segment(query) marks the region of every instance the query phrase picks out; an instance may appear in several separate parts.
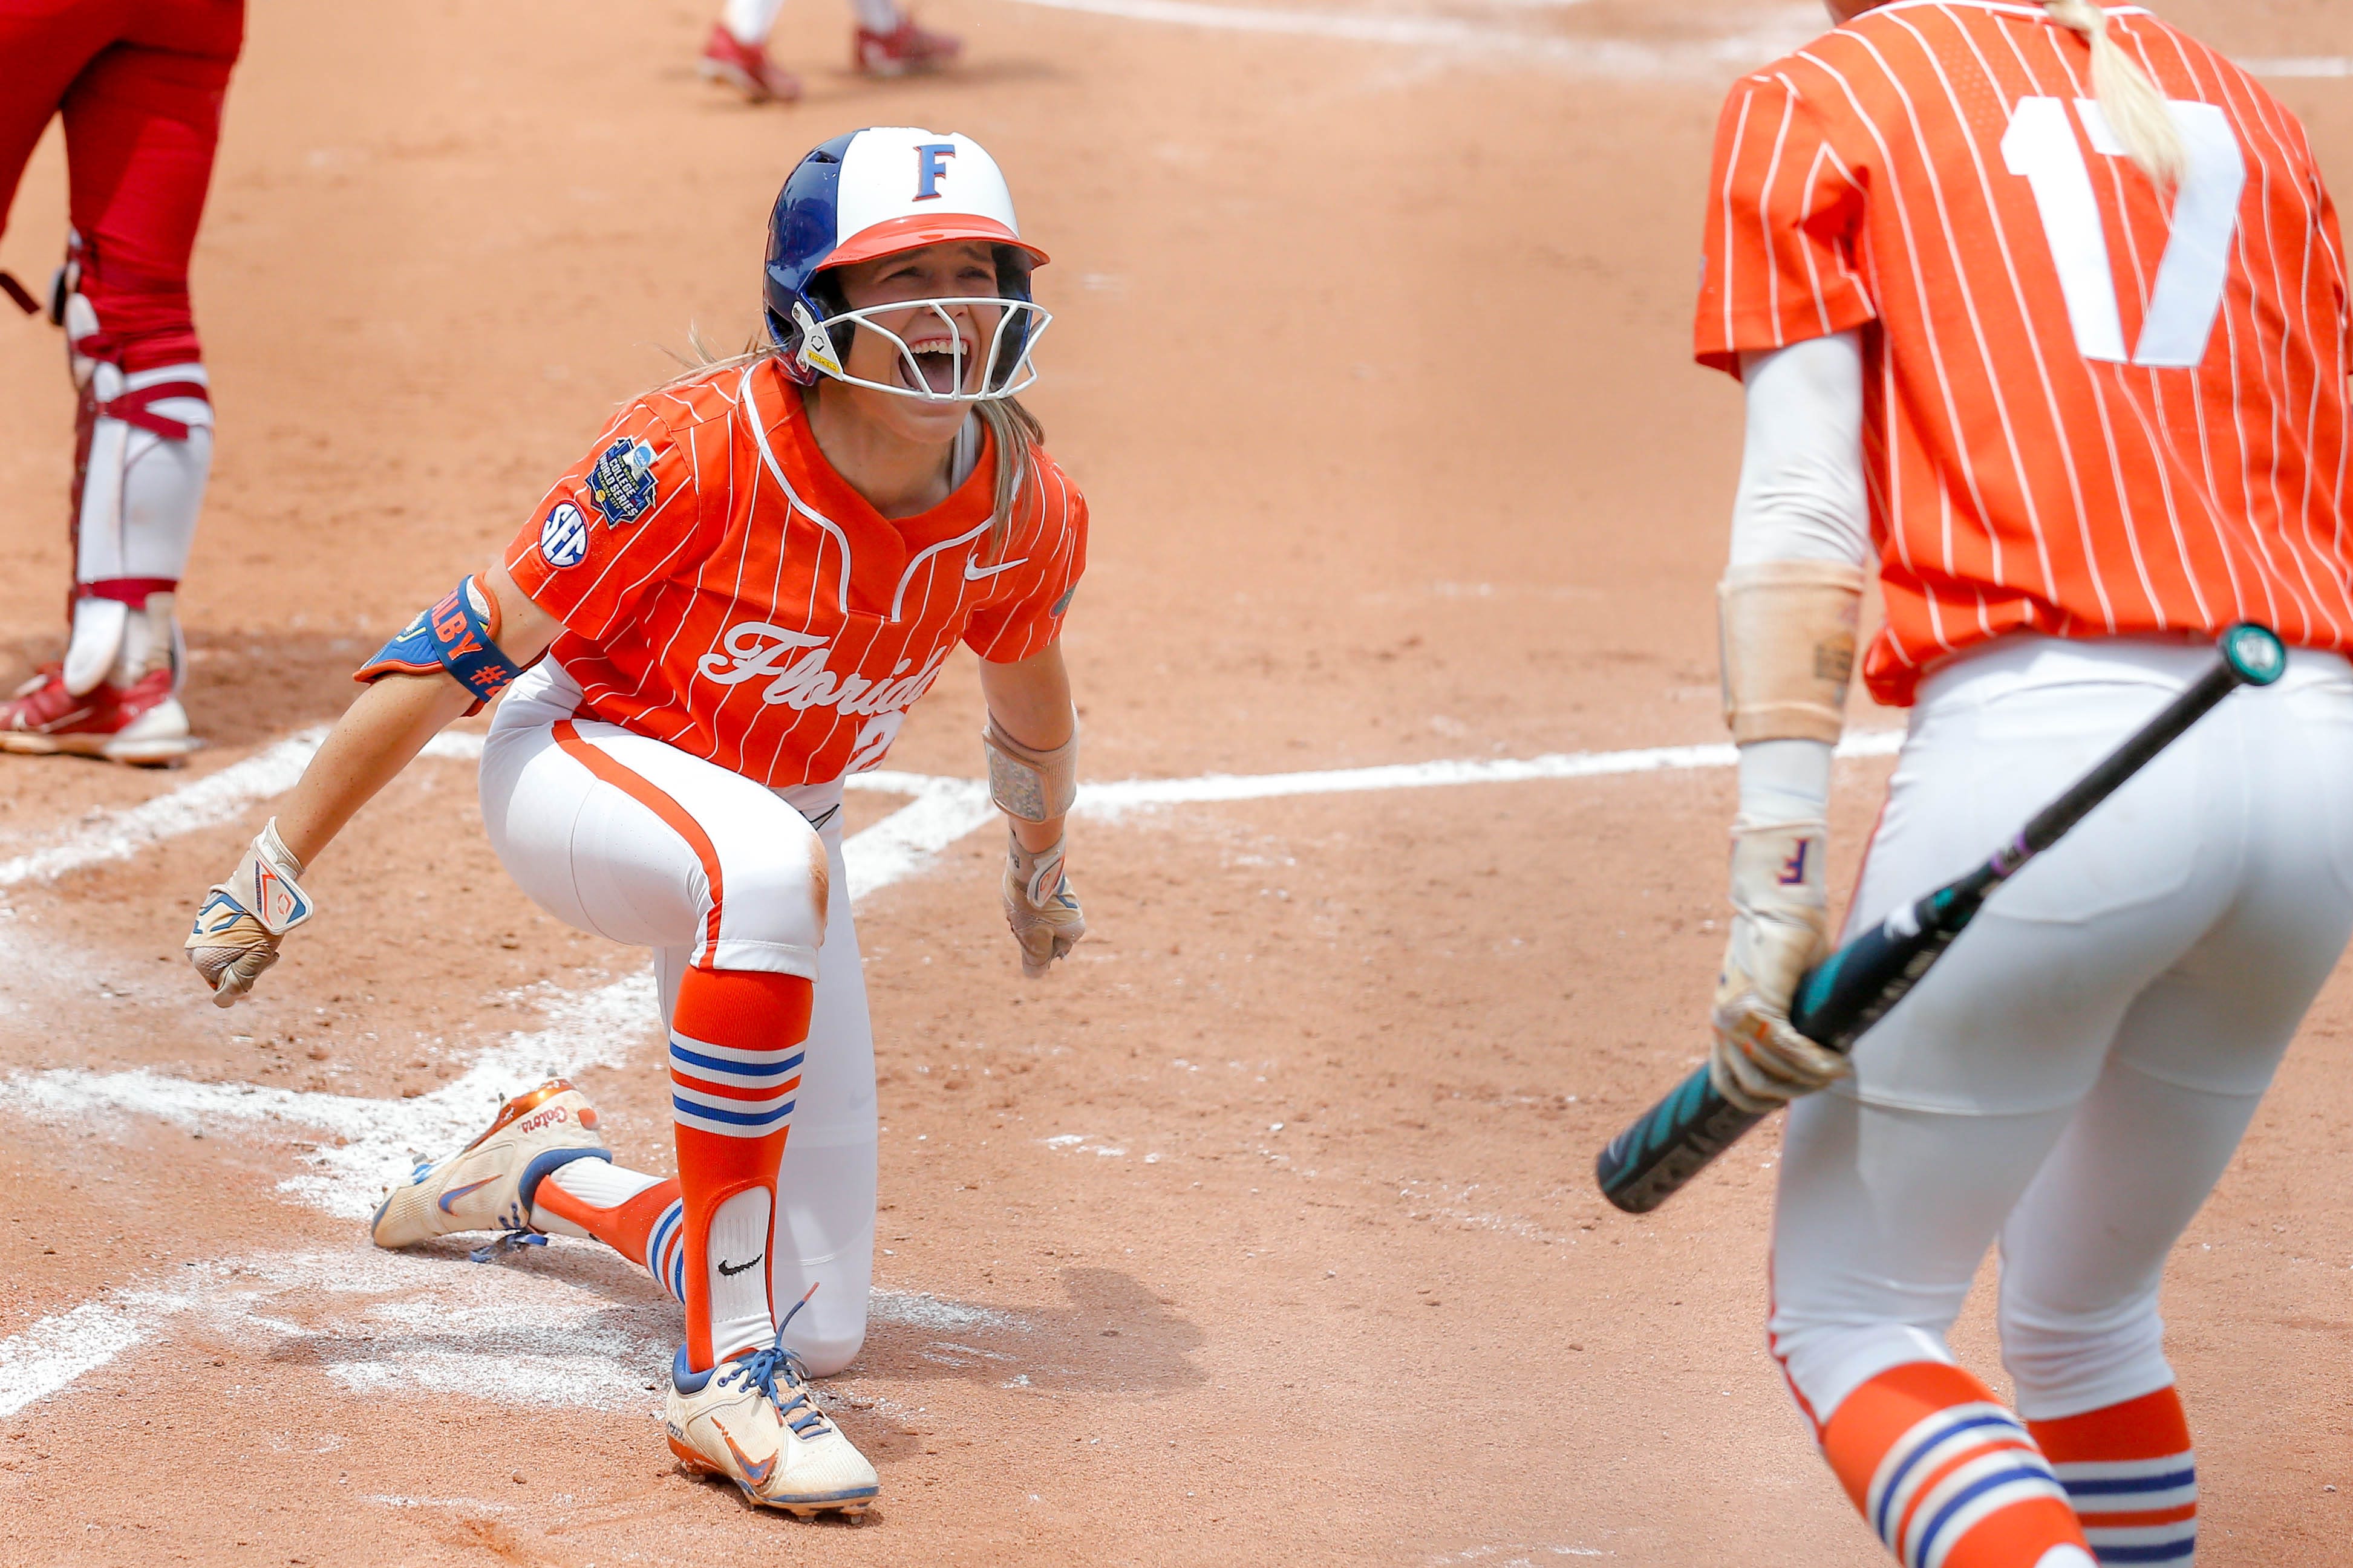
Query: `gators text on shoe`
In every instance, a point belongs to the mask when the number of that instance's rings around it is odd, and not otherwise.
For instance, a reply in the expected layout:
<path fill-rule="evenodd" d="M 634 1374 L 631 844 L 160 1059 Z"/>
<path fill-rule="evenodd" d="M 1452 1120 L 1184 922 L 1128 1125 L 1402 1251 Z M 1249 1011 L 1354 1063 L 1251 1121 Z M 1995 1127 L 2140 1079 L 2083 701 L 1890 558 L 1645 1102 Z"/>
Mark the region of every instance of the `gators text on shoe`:
<path fill-rule="evenodd" d="M 553 1079 L 505 1102 L 490 1128 L 465 1149 L 441 1161 L 421 1164 L 389 1194 L 371 1222 L 372 1237 L 380 1247 L 402 1247 L 434 1237 L 467 1231 L 531 1231 L 531 1200 L 544 1175 L 575 1159 L 611 1157 L 597 1129 L 598 1114 L 584 1096 L 565 1079 Z"/>

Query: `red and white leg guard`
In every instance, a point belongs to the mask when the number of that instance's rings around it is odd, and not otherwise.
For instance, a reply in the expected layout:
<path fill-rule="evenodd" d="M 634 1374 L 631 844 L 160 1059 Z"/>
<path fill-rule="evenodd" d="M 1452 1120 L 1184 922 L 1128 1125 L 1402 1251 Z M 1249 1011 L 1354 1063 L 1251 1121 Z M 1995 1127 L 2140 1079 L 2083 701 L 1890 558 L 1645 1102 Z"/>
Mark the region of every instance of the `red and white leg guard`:
<path fill-rule="evenodd" d="M 75 567 L 71 635 L 63 669 L 64 685 L 78 697 L 108 684 L 126 689 L 158 671 L 168 671 L 172 692 L 179 689 L 185 661 L 174 599 L 190 554 L 212 459 L 213 414 L 205 366 L 193 361 L 127 371 L 88 298 L 75 288 L 79 268 L 70 260 L 58 278 L 52 307 L 68 337 L 69 363 L 79 397 L 73 516 Z"/>

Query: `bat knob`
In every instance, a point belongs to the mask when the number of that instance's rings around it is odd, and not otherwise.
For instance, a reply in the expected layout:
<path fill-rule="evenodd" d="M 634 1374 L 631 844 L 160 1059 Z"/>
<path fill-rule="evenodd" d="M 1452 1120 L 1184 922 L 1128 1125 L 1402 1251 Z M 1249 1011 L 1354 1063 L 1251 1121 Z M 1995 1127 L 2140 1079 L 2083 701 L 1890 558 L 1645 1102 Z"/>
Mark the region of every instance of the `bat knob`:
<path fill-rule="evenodd" d="M 2221 652 L 2236 675 L 2247 685 L 2260 687 L 2273 684 L 2286 672 L 2287 650 L 2274 631 L 2255 622 L 2244 622 L 2229 628 L 2221 639 Z"/>

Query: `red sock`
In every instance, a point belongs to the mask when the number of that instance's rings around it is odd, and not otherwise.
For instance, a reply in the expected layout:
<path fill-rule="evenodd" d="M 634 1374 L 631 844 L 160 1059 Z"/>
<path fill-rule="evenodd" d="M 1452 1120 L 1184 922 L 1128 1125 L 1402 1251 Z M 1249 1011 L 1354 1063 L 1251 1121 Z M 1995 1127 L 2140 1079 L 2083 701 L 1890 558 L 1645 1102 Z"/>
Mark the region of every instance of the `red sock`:
<path fill-rule="evenodd" d="M 2069 1417 L 2027 1423 L 2071 1500 L 2086 1537 L 2103 1563 L 2189 1564 L 2194 1557 L 2196 1538 L 2195 1453 L 2178 1391 L 2170 1386 L 2139 1398 Z"/>
<path fill-rule="evenodd" d="M 1859 1510 L 1906 1568 L 2089 1568 L 2094 1560 L 2064 1493 L 2024 1426 L 1975 1377 L 1947 1363 L 1921 1362 L 1897 1366 L 1869 1381 L 1841 1403 L 1821 1434 L 1824 1453 Z"/>
<path fill-rule="evenodd" d="M 785 1148 L 812 1009 L 813 984 L 805 978 L 761 972 L 689 970 L 681 978 L 671 1020 L 670 1076 L 683 1220 L 683 1279 L 689 1369 L 698 1372 L 769 1340 L 774 1316 L 768 1288 L 776 1178 Z"/>

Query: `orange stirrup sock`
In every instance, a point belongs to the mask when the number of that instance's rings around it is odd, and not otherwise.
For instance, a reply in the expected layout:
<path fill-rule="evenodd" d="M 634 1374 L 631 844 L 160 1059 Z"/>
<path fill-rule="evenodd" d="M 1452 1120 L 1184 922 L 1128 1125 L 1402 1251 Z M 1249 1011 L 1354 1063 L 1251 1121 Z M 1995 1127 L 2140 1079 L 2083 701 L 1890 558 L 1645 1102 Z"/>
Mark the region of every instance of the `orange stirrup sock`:
<path fill-rule="evenodd" d="M 670 1068 L 682 1220 L 681 1278 L 687 1322 L 687 1370 L 706 1371 L 731 1356 L 769 1343 L 775 1322 L 769 1290 L 775 1186 L 800 1079 L 814 987 L 807 979 L 762 972 L 690 970 L 681 977 L 671 1021 Z"/>
<path fill-rule="evenodd" d="M 537 1188 L 532 1203 L 533 1220 L 545 1228 L 560 1229 L 559 1222 L 615 1249 L 630 1261 L 649 1269 L 671 1294 L 682 1300 L 682 1285 L 674 1288 L 660 1264 L 665 1256 L 674 1259 L 678 1253 L 679 1184 L 596 1161 L 575 1161 L 554 1173 Z M 596 1172 L 574 1171 L 574 1166 L 596 1165 Z M 574 1173 L 564 1181 L 554 1179 L 567 1171 Z"/>
<path fill-rule="evenodd" d="M 1920 1362 L 1892 1368 L 1849 1394 L 1822 1430 L 1822 1449 L 1856 1507 L 1906 1568 L 2093 1568 L 2094 1559 L 2063 1489 L 2023 1425 L 1973 1376 L 1946 1363 Z"/>
<path fill-rule="evenodd" d="M 2169 1568 L 2188 1568 L 2194 1559 L 2196 1538 L 2196 1488 L 2194 1451 L 2178 1390 L 2168 1387 L 2134 1400 L 2064 1418 L 2027 1423 L 2069 1496 L 2086 1537 L 2104 1568 L 2130 1564 L 2163 1564 Z"/>

